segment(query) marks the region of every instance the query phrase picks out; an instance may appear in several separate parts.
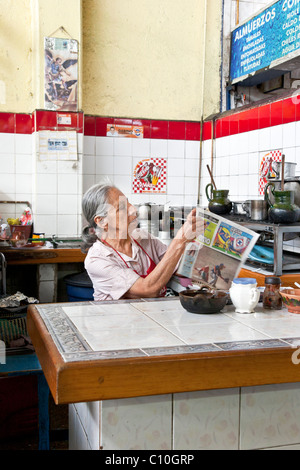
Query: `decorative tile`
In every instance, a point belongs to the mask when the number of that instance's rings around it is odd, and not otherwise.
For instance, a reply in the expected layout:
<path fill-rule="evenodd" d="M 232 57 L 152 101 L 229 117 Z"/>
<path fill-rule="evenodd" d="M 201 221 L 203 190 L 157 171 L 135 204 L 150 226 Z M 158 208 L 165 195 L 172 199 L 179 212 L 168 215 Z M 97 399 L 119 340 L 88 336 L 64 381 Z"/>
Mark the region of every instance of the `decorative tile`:
<path fill-rule="evenodd" d="M 174 394 L 173 430 L 174 436 L 174 450 L 186 450 L 190 449 L 199 450 L 238 450 L 239 440 L 239 389 L 229 389 L 227 390 L 218 390 L 182 393 Z"/>
<path fill-rule="evenodd" d="M 172 446 L 171 421 L 172 407 L 172 395 L 162 395 L 164 396 L 143 397 L 118 400 L 106 400 L 102 402 L 102 420 L 101 445 L 104 451 L 111 450 L 170 450 Z"/>
<path fill-rule="evenodd" d="M 240 341 L 242 342 L 232 342 L 216 343 L 216 345 L 223 350 L 229 351 L 230 350 L 236 350 L 257 349 L 280 348 L 287 348 L 287 343 L 283 341 L 270 339 L 270 340 L 266 339 L 267 340 Z"/>
<path fill-rule="evenodd" d="M 201 344 L 203 345 L 185 346 L 166 347 L 156 348 L 141 348 L 147 355 L 152 356 L 170 355 L 179 354 L 187 354 L 204 353 L 212 351 L 220 351 L 219 345 L 207 344 Z"/>
<path fill-rule="evenodd" d="M 256 449 L 296 444 L 300 442 L 300 428 L 299 424 L 300 416 L 300 384 L 279 384 L 277 385 L 268 385 L 264 386 L 241 388 L 241 395 L 240 439 L 241 445 L 241 450 Z"/>

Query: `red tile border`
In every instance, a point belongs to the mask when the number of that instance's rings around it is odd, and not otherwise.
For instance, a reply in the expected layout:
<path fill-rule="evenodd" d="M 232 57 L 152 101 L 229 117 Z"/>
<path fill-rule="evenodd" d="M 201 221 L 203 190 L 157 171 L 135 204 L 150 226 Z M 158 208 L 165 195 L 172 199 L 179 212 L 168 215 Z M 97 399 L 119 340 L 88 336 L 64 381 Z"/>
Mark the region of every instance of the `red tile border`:
<path fill-rule="evenodd" d="M 151 139 L 168 139 L 169 137 L 169 121 L 152 120 L 151 123 Z"/>
<path fill-rule="evenodd" d="M 15 131 L 15 114 L 13 113 L 0 113 L 0 132 L 5 133 L 14 133 Z"/>
<path fill-rule="evenodd" d="M 296 121 L 300 121 L 300 94 L 299 96 L 294 98 L 296 114 L 296 118 L 295 119 Z"/>
<path fill-rule="evenodd" d="M 183 121 L 169 121 L 169 136 L 168 138 L 172 140 L 185 140 L 186 136 L 186 123 Z"/>
<path fill-rule="evenodd" d="M 250 110 L 248 110 L 249 114 L 248 123 L 249 121 L 249 131 L 258 130 L 258 108 L 254 108 Z"/>
<path fill-rule="evenodd" d="M 202 136 L 202 140 L 210 140 L 212 137 L 212 121 L 208 121 L 203 123 Z"/>
<path fill-rule="evenodd" d="M 284 124 L 296 121 L 296 105 L 295 100 L 294 98 L 290 98 L 285 100 L 282 102 L 283 107 L 282 111 L 283 115 L 283 124 Z"/>
<path fill-rule="evenodd" d="M 89 136 L 96 136 L 96 117 L 94 116 L 85 115 L 84 118 L 84 135 Z"/>
<path fill-rule="evenodd" d="M 248 111 L 244 111 L 239 114 L 239 131 L 240 133 L 244 133 L 249 131 L 249 113 Z"/>
<path fill-rule="evenodd" d="M 82 132 L 88 136 L 106 136 L 107 124 L 131 125 L 144 126 L 144 138 L 159 139 L 193 140 L 200 141 L 201 133 L 201 123 L 194 121 L 150 120 L 151 119 L 117 118 L 86 115 L 82 112 L 60 112 L 44 110 L 35 110 L 32 114 L 12 113 L 0 113 L 0 133 L 6 133 L 29 134 L 35 131 L 58 128 L 60 127 L 57 121 L 58 115 L 71 114 L 71 125 L 62 124 L 61 127 L 76 129 L 77 132 Z M 202 137 L 204 141 L 212 138 L 212 123 L 214 127 L 214 137 L 218 138 L 284 124 L 291 122 L 300 121 L 300 94 L 296 96 L 244 110 L 242 109 L 229 115 L 220 116 L 213 121 L 207 121 L 203 122 Z"/>
<path fill-rule="evenodd" d="M 222 125 L 223 119 L 217 119 L 214 126 L 214 137 L 217 138 L 221 138 L 222 136 Z M 209 123 L 205 123 L 207 127 L 208 124 Z M 203 141 L 204 139 L 202 135 Z"/>
<path fill-rule="evenodd" d="M 239 114 L 233 115 L 229 118 L 229 134 L 226 135 L 234 135 L 239 133 L 239 128 L 240 112 Z"/>
<path fill-rule="evenodd" d="M 149 139 L 151 134 L 151 122 L 150 120 L 142 119 L 133 119 L 132 124 L 134 126 L 143 126 L 143 138 L 145 138 Z"/>
<path fill-rule="evenodd" d="M 115 125 L 128 126 L 132 126 L 132 119 L 122 118 L 114 118 L 114 123 Z"/>
<path fill-rule="evenodd" d="M 114 118 L 110 118 L 98 117 L 98 116 L 95 118 L 96 120 L 95 135 L 99 137 L 103 137 L 106 136 L 107 128 L 107 124 L 111 124 L 113 127 L 114 123 Z"/>
<path fill-rule="evenodd" d="M 230 116 L 231 117 L 225 117 L 225 118 L 220 121 L 222 121 L 221 126 L 221 137 L 226 137 L 230 135 L 232 133 L 230 132 L 236 133 L 236 127 L 238 128 L 238 124 L 236 125 L 237 121 Z"/>
<path fill-rule="evenodd" d="M 271 123 L 271 108 L 270 104 L 266 104 L 268 105 L 265 105 L 258 107 L 258 128 L 261 129 L 265 128 L 270 127 Z"/>
<path fill-rule="evenodd" d="M 271 126 L 282 125 L 283 121 L 283 102 L 281 101 L 276 101 L 278 102 L 271 103 L 271 112 L 270 110 L 271 118 L 271 123 L 270 121 Z"/>
<path fill-rule="evenodd" d="M 15 117 L 15 130 L 17 134 L 32 134 L 33 131 L 32 116 L 31 114 L 16 114 Z"/>
<path fill-rule="evenodd" d="M 57 127 L 57 116 L 55 111 L 36 110 L 35 113 L 35 131 L 44 130 L 49 130 L 53 129 Z"/>
<path fill-rule="evenodd" d="M 194 140 L 198 141 L 200 140 L 200 136 L 201 126 L 200 122 L 186 122 L 186 134 L 185 139 L 188 140 Z"/>

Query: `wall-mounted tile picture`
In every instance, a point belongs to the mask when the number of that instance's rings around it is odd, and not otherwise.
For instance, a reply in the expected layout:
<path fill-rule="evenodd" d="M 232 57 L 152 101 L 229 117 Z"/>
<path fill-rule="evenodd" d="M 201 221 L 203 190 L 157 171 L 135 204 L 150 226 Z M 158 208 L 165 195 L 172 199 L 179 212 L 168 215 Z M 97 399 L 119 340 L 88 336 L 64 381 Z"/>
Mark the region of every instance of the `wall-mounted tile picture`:
<path fill-rule="evenodd" d="M 133 188 L 132 186 L 133 193 L 166 193 L 167 169 L 167 160 L 162 158 L 152 158 L 150 159 L 144 159 L 139 162 L 136 166 L 134 170 L 133 177 Z"/>
<path fill-rule="evenodd" d="M 267 152 L 262 152 L 260 156 L 259 180 L 259 195 L 264 195 L 265 188 L 268 182 L 268 179 L 272 178 L 276 178 L 276 163 L 281 162 L 282 158 L 282 150 L 274 150 Z"/>

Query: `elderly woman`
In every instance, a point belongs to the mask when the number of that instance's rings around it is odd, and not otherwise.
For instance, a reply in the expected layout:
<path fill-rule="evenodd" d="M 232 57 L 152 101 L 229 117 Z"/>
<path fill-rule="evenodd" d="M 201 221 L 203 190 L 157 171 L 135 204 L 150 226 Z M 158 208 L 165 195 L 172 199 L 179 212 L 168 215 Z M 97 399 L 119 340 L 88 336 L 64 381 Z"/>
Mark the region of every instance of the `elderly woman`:
<path fill-rule="evenodd" d="M 130 204 L 124 194 L 113 185 L 93 185 L 85 194 L 82 203 L 83 214 L 89 225 L 83 230 L 83 245 L 82 250 L 87 253 L 85 261 L 85 267 L 93 284 L 95 301 L 159 297 L 165 295 L 167 284 L 176 269 L 187 244 L 203 231 L 203 222 L 196 217 L 196 210 L 191 211 L 185 223 L 178 231 L 171 243 L 168 247 L 158 239 L 154 237 L 147 232 L 137 229 L 138 222 L 136 209 Z"/>

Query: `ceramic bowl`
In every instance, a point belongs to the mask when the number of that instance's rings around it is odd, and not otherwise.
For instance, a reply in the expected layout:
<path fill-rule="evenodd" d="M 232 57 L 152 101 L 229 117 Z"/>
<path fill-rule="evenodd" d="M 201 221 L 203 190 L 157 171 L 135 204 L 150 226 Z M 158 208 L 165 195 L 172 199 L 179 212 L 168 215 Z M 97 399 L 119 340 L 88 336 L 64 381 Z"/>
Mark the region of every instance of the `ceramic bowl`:
<path fill-rule="evenodd" d="M 191 313 L 202 314 L 208 314 L 217 313 L 221 311 L 224 307 L 229 299 L 229 295 L 227 292 L 219 290 L 210 290 L 203 288 L 205 289 L 193 290 L 186 290 L 179 293 L 179 296 L 182 307 L 186 310 Z"/>
<path fill-rule="evenodd" d="M 300 314 L 300 289 L 285 289 L 280 291 L 280 294 L 282 298 L 283 302 L 283 303 L 290 313 L 295 313 Z"/>

